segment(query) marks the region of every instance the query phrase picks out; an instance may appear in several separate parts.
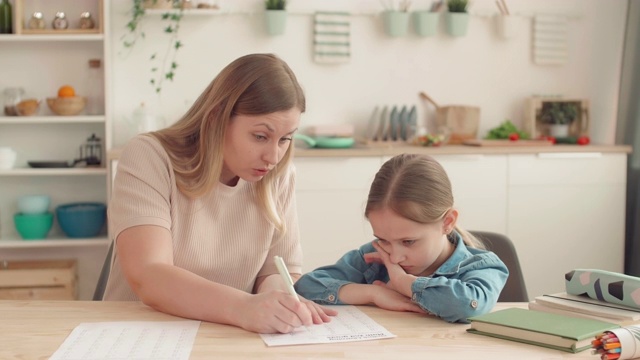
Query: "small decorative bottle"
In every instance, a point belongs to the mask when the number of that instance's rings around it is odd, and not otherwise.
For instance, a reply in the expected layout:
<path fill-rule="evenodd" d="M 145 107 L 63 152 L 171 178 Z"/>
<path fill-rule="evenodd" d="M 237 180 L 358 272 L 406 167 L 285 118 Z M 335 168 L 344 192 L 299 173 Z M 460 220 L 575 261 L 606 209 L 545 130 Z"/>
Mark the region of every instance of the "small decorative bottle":
<path fill-rule="evenodd" d="M 12 8 L 8 0 L 2 0 L 0 3 L 0 33 L 5 34 L 10 34 L 13 32 L 12 27 Z"/>
<path fill-rule="evenodd" d="M 103 76 L 100 59 L 90 59 L 87 76 L 87 88 L 86 86 L 87 101 L 86 112 L 90 115 L 104 115 L 103 87 L 104 85 Z"/>
<path fill-rule="evenodd" d="M 80 17 L 79 25 L 80 29 L 92 29 L 95 27 L 95 23 L 90 12 L 83 12 Z"/>
<path fill-rule="evenodd" d="M 43 17 L 43 13 L 41 12 L 34 12 L 28 23 L 28 28 L 31 29 L 45 29 L 46 25 Z"/>
<path fill-rule="evenodd" d="M 57 12 L 54 19 L 52 23 L 52 27 L 55 29 L 67 29 L 69 24 L 68 25 L 68 21 L 64 12 Z"/>

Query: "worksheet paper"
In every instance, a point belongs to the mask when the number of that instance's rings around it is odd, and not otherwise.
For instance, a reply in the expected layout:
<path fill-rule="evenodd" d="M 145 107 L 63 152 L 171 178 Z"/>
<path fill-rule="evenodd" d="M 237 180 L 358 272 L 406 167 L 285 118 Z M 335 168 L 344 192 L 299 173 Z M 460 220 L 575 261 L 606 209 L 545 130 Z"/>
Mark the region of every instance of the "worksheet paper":
<path fill-rule="evenodd" d="M 338 315 L 332 317 L 330 322 L 322 324 L 296 328 L 293 332 L 286 334 L 259 334 L 267 346 L 276 346 L 310 344 L 348 342 L 392 338 L 396 336 L 377 323 L 372 319 L 354 306 L 348 305 L 341 306 L 326 306 L 338 310 Z"/>
<path fill-rule="evenodd" d="M 75 328 L 49 360 L 96 360 L 119 359 L 154 360 L 188 360 L 191 352 L 200 323 L 199 321 L 187 320 L 183 321 L 170 321 L 160 322 L 148 321 L 82 323 Z"/>

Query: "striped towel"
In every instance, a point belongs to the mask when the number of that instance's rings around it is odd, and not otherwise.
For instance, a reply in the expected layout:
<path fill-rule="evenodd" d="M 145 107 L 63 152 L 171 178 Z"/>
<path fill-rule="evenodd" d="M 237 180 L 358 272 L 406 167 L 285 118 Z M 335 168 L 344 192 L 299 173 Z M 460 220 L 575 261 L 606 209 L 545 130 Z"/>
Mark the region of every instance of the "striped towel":
<path fill-rule="evenodd" d="M 314 60 L 319 63 L 347 63 L 350 59 L 350 14 L 343 12 L 316 12 L 314 24 Z"/>
<path fill-rule="evenodd" d="M 534 58 L 534 62 L 539 65 L 562 65 L 567 61 L 568 53 L 568 42 L 567 37 L 568 29 L 568 20 L 566 16 L 560 15 L 536 15 L 534 19 L 534 37 L 533 42 Z"/>

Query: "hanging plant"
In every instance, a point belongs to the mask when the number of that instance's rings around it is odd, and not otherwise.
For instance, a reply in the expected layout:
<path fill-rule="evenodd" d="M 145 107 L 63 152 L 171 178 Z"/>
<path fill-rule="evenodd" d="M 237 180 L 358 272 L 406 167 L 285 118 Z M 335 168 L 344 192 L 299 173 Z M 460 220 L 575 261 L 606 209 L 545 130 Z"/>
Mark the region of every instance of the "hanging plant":
<path fill-rule="evenodd" d="M 173 81 L 178 65 L 176 61 L 178 50 L 184 46 L 178 37 L 181 21 L 184 14 L 183 9 L 178 0 L 171 0 L 172 9 L 169 10 L 161 15 L 161 20 L 164 34 L 168 35 L 169 39 L 168 45 L 162 53 L 154 52 L 150 57 L 151 66 L 150 83 L 156 93 L 160 93 L 165 80 Z M 144 39 L 146 35 L 141 23 L 146 13 L 147 6 L 166 0 L 133 0 L 133 5 L 130 11 L 132 17 L 126 25 L 128 32 L 120 38 L 125 49 L 131 50 L 135 45 L 139 39 Z"/>

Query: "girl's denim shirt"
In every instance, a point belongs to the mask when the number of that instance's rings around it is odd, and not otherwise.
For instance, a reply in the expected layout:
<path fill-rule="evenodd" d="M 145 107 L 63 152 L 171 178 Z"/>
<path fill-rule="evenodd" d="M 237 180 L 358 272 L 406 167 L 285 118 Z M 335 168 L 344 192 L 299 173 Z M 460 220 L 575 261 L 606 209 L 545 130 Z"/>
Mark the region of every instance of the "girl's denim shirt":
<path fill-rule="evenodd" d="M 417 278 L 412 285 L 412 301 L 428 312 L 450 322 L 468 323 L 468 318 L 489 312 L 493 309 L 509 275 L 507 267 L 493 252 L 467 247 L 456 232 L 456 248 L 451 256 L 430 276 Z M 308 300 L 327 305 L 343 305 L 338 296 L 340 287 L 350 283 L 371 284 L 376 280 L 388 282 L 390 278 L 384 264 L 365 262 L 363 254 L 377 251 L 369 242 L 355 250 L 349 251 L 334 265 L 324 266 L 302 276 L 295 284 L 296 292 Z"/>

